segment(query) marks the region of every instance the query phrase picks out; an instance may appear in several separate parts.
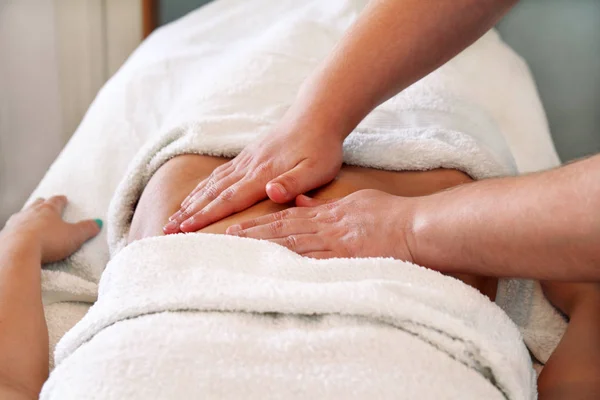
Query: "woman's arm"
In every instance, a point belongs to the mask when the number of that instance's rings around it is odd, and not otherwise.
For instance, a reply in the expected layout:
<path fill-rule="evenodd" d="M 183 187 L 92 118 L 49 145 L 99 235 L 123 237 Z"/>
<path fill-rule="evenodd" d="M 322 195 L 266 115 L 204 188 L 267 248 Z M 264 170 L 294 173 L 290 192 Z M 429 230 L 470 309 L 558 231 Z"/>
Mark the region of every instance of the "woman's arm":
<path fill-rule="evenodd" d="M 87 240 L 95 236 L 100 230 L 98 222 L 92 221 L 85 221 L 75 224 L 62 222 L 61 214 L 66 204 L 66 197 L 53 197 L 46 201 L 40 199 L 24 210 L 10 218 L 5 227 L 0 233 L 0 399 L 37 399 L 40 390 L 48 375 L 48 334 L 42 305 L 41 286 L 41 263 L 61 260 L 75 251 Z"/>
<path fill-rule="evenodd" d="M 552 303 L 564 312 L 570 319 L 567 330 L 558 346 L 546 364 L 538 380 L 538 389 L 540 400 L 595 399 L 600 398 L 600 284 L 557 283 L 547 282 L 542 284 L 546 295 Z"/>
<path fill-rule="evenodd" d="M 0 398 L 37 398 L 40 389 L 48 374 L 48 339 L 46 323 L 43 311 L 40 286 L 41 274 L 41 255 L 39 246 L 36 242 L 23 237 L 0 234 Z"/>

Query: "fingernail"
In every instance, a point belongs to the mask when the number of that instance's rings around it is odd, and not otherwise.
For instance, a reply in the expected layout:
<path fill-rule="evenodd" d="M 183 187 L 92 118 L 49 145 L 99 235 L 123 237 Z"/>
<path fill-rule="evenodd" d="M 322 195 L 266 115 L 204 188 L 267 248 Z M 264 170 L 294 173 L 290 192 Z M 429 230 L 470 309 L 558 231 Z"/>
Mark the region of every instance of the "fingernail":
<path fill-rule="evenodd" d="M 196 195 L 192 195 L 194 196 L 189 196 L 184 202 L 186 205 L 186 207 L 196 199 Z"/>
<path fill-rule="evenodd" d="M 241 226 L 239 225 L 233 225 L 228 228 L 227 227 L 226 233 L 229 234 L 234 234 L 240 231 L 241 230 Z"/>
<path fill-rule="evenodd" d="M 169 217 L 169 221 L 172 221 L 176 219 L 181 215 L 181 211 L 177 211 L 176 213 Z"/>
<path fill-rule="evenodd" d="M 176 221 L 172 221 L 170 222 L 164 226 L 163 230 L 166 231 L 170 231 L 178 227 L 178 225 Z"/>
<path fill-rule="evenodd" d="M 271 184 L 271 187 L 276 190 L 280 192 L 283 196 L 285 196 L 287 195 L 287 191 L 284 186 L 278 183 L 273 183 L 275 184 Z"/>
<path fill-rule="evenodd" d="M 100 219 L 95 219 L 94 222 L 98 225 L 99 229 L 102 229 L 103 225 L 103 221 Z"/>
<path fill-rule="evenodd" d="M 180 228 L 186 228 L 190 226 L 194 223 L 194 218 L 192 217 L 184 221 L 180 226 Z"/>

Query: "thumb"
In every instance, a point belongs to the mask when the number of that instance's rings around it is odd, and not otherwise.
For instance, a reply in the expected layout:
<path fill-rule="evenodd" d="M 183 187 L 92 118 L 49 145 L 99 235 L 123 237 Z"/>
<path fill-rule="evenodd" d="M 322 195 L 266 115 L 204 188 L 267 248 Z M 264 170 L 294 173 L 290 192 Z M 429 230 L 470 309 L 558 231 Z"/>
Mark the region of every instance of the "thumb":
<path fill-rule="evenodd" d="M 296 197 L 296 206 L 299 207 L 315 207 L 326 204 L 336 201 L 336 199 L 331 199 L 327 200 L 319 199 L 312 198 L 305 195 L 300 195 Z"/>
<path fill-rule="evenodd" d="M 309 167 L 307 162 L 303 161 L 291 170 L 268 182 L 266 186 L 266 193 L 271 200 L 276 203 L 286 203 L 291 201 L 301 194 L 309 191 L 325 183 L 320 175 L 314 171 L 314 168 Z"/>
<path fill-rule="evenodd" d="M 84 220 L 70 225 L 70 229 L 71 231 L 70 235 L 72 242 L 73 246 L 77 246 L 77 249 L 82 246 L 85 242 L 99 234 L 101 230 L 103 224 L 101 220 Z"/>

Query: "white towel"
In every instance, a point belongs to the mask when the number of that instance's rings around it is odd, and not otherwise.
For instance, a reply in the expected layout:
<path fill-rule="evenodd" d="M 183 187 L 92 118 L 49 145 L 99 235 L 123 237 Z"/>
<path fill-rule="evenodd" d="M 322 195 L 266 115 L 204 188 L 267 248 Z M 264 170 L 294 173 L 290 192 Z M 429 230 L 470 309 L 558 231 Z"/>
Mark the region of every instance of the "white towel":
<path fill-rule="evenodd" d="M 412 264 L 391 259 L 347 259 L 315 260 L 302 257 L 272 243 L 221 235 L 183 234 L 139 240 L 124 249 L 110 262 L 102 278 L 98 300 L 81 322 L 60 341 L 56 351 L 57 366 L 42 392 L 41 399 L 251 398 L 315 398 L 529 399 L 535 397 L 535 374 L 519 331 L 504 312 L 476 290 L 455 279 Z"/>
<path fill-rule="evenodd" d="M 72 139 L 31 197 L 64 193 L 72 200 L 64 216 L 69 221 L 106 216 L 110 200 L 134 155 L 147 143 L 184 130 L 205 141 L 193 151 L 232 156 L 259 134 L 266 134 L 291 103 L 301 82 L 324 57 L 359 13 L 365 1 L 324 1 L 218 0 L 157 31 L 137 49 L 124 66 L 102 89 Z M 520 171 L 549 168 L 559 163 L 551 142 L 541 104 L 526 66 L 492 31 L 449 63 L 374 111 L 345 143 L 345 160 L 350 163 L 392 169 L 425 169 L 440 166 L 463 169 L 478 178 L 515 173 L 515 168 L 502 137 L 507 141 Z M 44 300 L 53 308 L 47 315 L 51 338 L 61 337 L 75 319 L 69 302 L 94 301 L 97 294 L 97 284 L 109 258 L 106 230 L 65 262 L 46 267 L 43 273 Z M 206 131 L 215 127 L 240 132 L 223 142 Z"/>

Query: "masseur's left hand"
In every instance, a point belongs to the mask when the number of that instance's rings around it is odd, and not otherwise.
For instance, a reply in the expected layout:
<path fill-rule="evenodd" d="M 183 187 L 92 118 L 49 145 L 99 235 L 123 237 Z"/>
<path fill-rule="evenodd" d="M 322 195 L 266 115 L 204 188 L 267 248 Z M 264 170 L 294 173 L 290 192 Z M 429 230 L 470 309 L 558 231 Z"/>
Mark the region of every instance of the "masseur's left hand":
<path fill-rule="evenodd" d="M 250 238 L 265 239 L 281 245 L 301 255 L 316 258 L 381 257 L 390 257 L 412 262 L 410 246 L 410 234 L 414 199 L 395 196 L 376 190 L 362 190 L 337 200 L 322 201 L 302 195 L 297 197 L 296 202 L 297 207 L 288 209 L 229 227 L 226 234 Z"/>
<path fill-rule="evenodd" d="M 270 134 L 248 145 L 238 156 L 214 170 L 208 178 L 198 184 L 196 188 L 183 202 L 180 210 L 169 219 L 170 221 L 162 230 L 167 234 L 186 232 L 194 232 L 210 224 L 250 207 L 268 197 L 276 203 L 286 203 L 293 200 L 298 195 L 322 186 L 335 178 L 342 165 L 342 145 L 344 138 L 333 130 L 320 128 L 316 116 L 311 119 L 296 116 L 291 109 Z"/>

